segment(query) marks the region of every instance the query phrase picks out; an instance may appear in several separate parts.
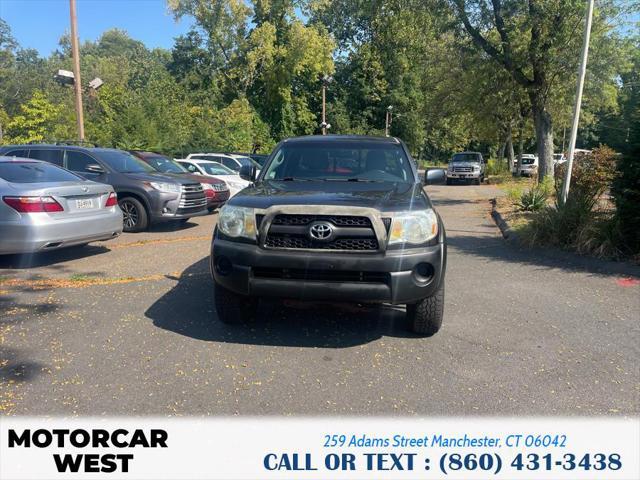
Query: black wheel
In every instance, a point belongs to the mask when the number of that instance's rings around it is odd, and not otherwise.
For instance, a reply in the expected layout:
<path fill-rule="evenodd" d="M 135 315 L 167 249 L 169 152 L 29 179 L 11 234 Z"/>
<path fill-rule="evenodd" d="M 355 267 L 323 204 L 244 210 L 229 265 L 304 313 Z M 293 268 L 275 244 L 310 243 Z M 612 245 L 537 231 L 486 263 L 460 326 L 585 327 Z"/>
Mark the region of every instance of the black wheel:
<path fill-rule="evenodd" d="M 444 309 L 444 285 L 443 283 L 432 296 L 425 298 L 414 304 L 407 305 L 407 317 L 411 325 L 411 330 L 415 333 L 426 336 L 431 336 L 438 332 L 442 325 Z"/>
<path fill-rule="evenodd" d="M 258 302 L 256 298 L 247 297 L 228 290 L 217 284 L 214 284 L 214 296 L 216 312 L 219 320 L 227 324 L 232 324 L 245 323 L 251 321 L 255 316 L 257 309 Z"/>
<path fill-rule="evenodd" d="M 480 185 L 481 181 L 480 177 L 479 177 L 475 179 L 474 182 L 475 185 Z"/>
<path fill-rule="evenodd" d="M 446 185 L 452 185 L 453 181 L 452 183 L 452 179 L 448 178 L 446 180 Z"/>
<path fill-rule="evenodd" d="M 137 232 L 145 230 L 148 226 L 148 216 L 143 204 L 135 198 L 131 197 L 126 197 L 119 200 L 119 205 L 123 213 L 123 230 L 126 232 Z"/>

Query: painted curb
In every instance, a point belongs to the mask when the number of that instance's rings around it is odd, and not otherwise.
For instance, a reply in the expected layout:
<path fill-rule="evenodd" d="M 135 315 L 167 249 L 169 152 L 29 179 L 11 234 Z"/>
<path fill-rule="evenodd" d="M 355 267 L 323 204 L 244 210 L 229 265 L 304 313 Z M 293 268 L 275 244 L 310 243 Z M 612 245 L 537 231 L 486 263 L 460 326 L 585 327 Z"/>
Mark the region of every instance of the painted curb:
<path fill-rule="evenodd" d="M 491 199 L 492 208 L 491 215 L 502 234 L 505 239 L 511 241 L 517 241 L 518 239 L 517 235 L 509 225 L 502 215 L 496 208 L 497 203 L 495 198 Z"/>

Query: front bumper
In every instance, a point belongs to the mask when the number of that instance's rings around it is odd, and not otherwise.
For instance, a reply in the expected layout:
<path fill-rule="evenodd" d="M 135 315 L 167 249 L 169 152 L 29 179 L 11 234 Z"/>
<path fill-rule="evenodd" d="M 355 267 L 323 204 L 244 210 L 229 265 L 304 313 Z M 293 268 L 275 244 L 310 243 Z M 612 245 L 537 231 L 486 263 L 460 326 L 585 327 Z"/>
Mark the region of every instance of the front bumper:
<path fill-rule="evenodd" d="M 121 234 L 123 227 L 122 213 L 119 208 L 113 207 L 110 212 L 102 212 L 98 215 L 89 217 L 74 217 L 70 216 L 56 218 L 45 213 L 29 214 L 22 214 L 17 222 L 6 222 L 0 226 L 1 233 L 0 238 L 0 254 L 11 254 L 30 253 L 58 249 L 91 242 L 108 240 L 116 237 Z"/>
<path fill-rule="evenodd" d="M 453 172 L 447 171 L 447 178 L 452 179 L 476 179 L 481 177 L 481 173 L 480 171 L 476 172 Z"/>
<path fill-rule="evenodd" d="M 151 222 L 157 222 L 186 219 L 198 216 L 209 214 L 206 202 L 201 207 L 195 208 L 180 208 L 180 194 L 169 192 L 163 192 L 155 190 L 148 192 L 150 203 Z"/>
<path fill-rule="evenodd" d="M 412 303 L 432 295 L 444 280 L 446 261 L 446 245 L 442 243 L 422 248 L 393 251 L 373 254 L 351 253 L 331 253 L 279 251 L 261 248 L 256 245 L 225 240 L 215 237 L 212 246 L 210 266 L 215 282 L 227 289 L 240 294 L 251 296 L 278 297 L 308 300 L 327 300 L 372 303 L 388 303 L 403 304 Z M 265 271 L 313 272 L 328 279 L 314 280 L 295 278 L 271 278 L 261 275 Z M 369 281 L 344 281 L 331 279 L 332 275 L 338 280 L 345 272 L 365 279 L 370 278 L 369 273 L 381 276 L 385 280 Z M 419 275 L 420 268 L 429 265 L 431 275 L 426 277 Z"/>

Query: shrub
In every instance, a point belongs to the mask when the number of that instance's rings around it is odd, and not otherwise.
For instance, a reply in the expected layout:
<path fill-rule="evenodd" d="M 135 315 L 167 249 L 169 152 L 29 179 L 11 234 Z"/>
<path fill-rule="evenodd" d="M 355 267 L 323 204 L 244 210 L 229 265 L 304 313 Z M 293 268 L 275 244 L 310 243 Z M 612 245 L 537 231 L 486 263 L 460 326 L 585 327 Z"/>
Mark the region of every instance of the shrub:
<path fill-rule="evenodd" d="M 522 192 L 516 206 L 523 211 L 538 211 L 545 207 L 550 194 L 549 189 L 543 184 L 537 184 L 529 189 Z"/>
<path fill-rule="evenodd" d="M 485 173 L 486 176 L 493 175 L 499 175 L 509 173 L 509 168 L 508 161 L 495 159 L 496 158 L 490 158 L 487 163 Z"/>
<path fill-rule="evenodd" d="M 620 248 L 628 253 L 635 254 L 640 253 L 640 148 L 637 151 L 619 159 L 617 166 L 618 175 L 612 186 L 612 193 L 616 209 L 615 219 L 619 235 Z"/>
<path fill-rule="evenodd" d="M 557 169 L 555 178 L 556 202 L 554 206 L 546 206 L 538 211 L 530 224 L 527 239 L 529 243 L 554 245 L 575 250 L 581 253 L 589 253 L 601 256 L 618 256 L 620 251 L 616 245 L 617 227 L 606 207 L 602 209 L 601 198 L 608 189 L 615 176 L 615 153 L 609 147 L 601 147 L 586 155 L 580 155 L 574 164 L 570 191 L 566 203 L 559 201 L 566 165 L 562 165 Z M 552 187 L 548 183 L 540 187 L 550 193 Z"/>

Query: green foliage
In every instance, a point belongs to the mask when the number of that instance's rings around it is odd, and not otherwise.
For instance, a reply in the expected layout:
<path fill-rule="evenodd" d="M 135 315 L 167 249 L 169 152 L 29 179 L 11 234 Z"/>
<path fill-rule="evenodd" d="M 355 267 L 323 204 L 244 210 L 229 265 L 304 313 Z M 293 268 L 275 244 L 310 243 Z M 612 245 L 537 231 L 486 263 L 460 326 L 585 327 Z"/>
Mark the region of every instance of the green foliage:
<path fill-rule="evenodd" d="M 522 211 L 534 212 L 539 211 L 546 206 L 549 195 L 549 190 L 544 183 L 539 183 L 522 192 L 518 200 L 515 204 Z"/>
<path fill-rule="evenodd" d="M 624 251 L 629 253 L 640 254 L 640 149 L 636 149 L 635 151 L 626 156 L 619 158 L 617 166 L 618 175 L 613 185 L 612 192 L 616 207 L 615 221 L 617 226 L 620 237 L 620 248 Z"/>
<path fill-rule="evenodd" d="M 490 158 L 487 163 L 485 175 L 488 176 L 496 175 L 500 175 L 510 173 L 509 165 L 507 161 L 502 159 Z"/>
<path fill-rule="evenodd" d="M 527 234 L 522 237 L 532 244 L 554 245 L 584 253 L 588 253 L 605 257 L 619 257 L 624 250 L 618 225 L 604 196 L 615 177 L 615 153 L 607 147 L 600 147 L 588 155 L 582 155 L 577 158 L 573 168 L 571 186 L 566 203 L 557 202 L 555 206 L 547 206 L 539 210 L 529 226 Z M 556 172 L 557 177 L 555 182 L 556 194 L 559 195 L 564 167 Z"/>
<path fill-rule="evenodd" d="M 21 106 L 21 113 L 15 116 L 8 122 L 4 143 L 25 143 L 42 141 L 53 138 L 67 138 L 69 131 L 67 122 L 63 115 L 63 108 L 59 105 L 51 103 L 46 97 L 43 92 L 36 90 L 29 101 Z"/>

